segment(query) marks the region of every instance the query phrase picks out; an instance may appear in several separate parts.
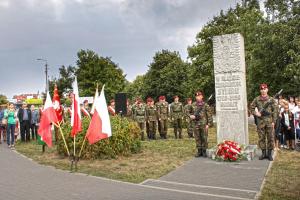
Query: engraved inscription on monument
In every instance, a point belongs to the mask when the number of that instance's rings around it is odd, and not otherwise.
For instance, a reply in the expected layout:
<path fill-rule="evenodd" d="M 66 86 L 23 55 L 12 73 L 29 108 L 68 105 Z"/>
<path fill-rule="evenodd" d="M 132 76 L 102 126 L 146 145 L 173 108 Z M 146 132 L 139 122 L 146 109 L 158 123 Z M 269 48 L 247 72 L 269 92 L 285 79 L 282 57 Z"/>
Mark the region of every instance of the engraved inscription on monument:
<path fill-rule="evenodd" d="M 214 68 L 215 82 L 216 104 L 217 134 L 218 143 L 226 139 L 233 140 L 239 143 L 248 145 L 248 128 L 247 105 L 246 87 L 245 68 L 244 43 L 243 37 L 240 34 L 237 33 L 231 34 L 213 37 L 213 46 Z"/>

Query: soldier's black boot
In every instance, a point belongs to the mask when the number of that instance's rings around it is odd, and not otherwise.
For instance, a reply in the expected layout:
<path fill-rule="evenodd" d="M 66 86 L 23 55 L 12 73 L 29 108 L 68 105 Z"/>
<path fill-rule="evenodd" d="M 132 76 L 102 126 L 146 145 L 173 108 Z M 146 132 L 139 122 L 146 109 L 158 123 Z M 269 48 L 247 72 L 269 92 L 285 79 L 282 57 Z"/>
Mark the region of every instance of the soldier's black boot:
<path fill-rule="evenodd" d="M 262 149 L 262 154 L 259 158 L 259 160 L 263 160 L 266 156 L 266 150 L 264 149 Z"/>
<path fill-rule="evenodd" d="M 267 153 L 268 159 L 269 161 L 273 161 L 272 152 L 272 150 L 268 150 L 268 155 Z"/>
<path fill-rule="evenodd" d="M 202 149 L 200 148 L 196 149 L 198 150 L 195 156 L 196 157 L 201 157 L 202 155 Z"/>
<path fill-rule="evenodd" d="M 182 133 L 183 132 L 179 131 L 179 139 L 182 139 Z"/>
<path fill-rule="evenodd" d="M 177 132 L 174 132 L 175 138 L 176 140 L 177 138 Z"/>
<path fill-rule="evenodd" d="M 203 157 L 207 157 L 206 150 L 207 149 L 202 149 L 202 153 Z"/>

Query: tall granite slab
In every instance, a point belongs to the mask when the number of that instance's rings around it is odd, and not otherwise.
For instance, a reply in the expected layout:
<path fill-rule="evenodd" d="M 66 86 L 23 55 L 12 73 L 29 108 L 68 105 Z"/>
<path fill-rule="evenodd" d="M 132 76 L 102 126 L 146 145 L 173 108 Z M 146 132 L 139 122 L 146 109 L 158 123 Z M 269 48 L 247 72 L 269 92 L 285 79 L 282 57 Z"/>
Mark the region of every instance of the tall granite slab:
<path fill-rule="evenodd" d="M 248 128 L 247 101 L 246 84 L 245 56 L 244 47 L 244 40 L 241 34 L 237 33 L 230 34 L 213 37 L 213 50 L 214 66 L 215 84 L 216 106 L 217 137 L 218 143 L 226 139 L 233 140 L 241 144 L 249 145 Z"/>

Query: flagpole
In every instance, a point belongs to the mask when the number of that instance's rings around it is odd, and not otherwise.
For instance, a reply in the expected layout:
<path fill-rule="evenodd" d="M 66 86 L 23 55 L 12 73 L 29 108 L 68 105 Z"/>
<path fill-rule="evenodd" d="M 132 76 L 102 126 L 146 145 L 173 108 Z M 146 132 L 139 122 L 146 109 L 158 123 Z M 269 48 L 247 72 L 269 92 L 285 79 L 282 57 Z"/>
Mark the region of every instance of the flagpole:
<path fill-rule="evenodd" d="M 54 123 L 55 126 L 59 128 L 60 132 L 64 142 L 65 147 L 67 151 L 68 156 L 70 157 L 70 153 L 68 147 L 64 136 L 60 125 L 60 122 L 57 123 L 59 124 L 56 124 Z"/>
<path fill-rule="evenodd" d="M 86 140 L 87 136 L 86 134 L 80 150 L 78 157 L 79 159 L 81 156 L 81 152 L 82 154 L 83 148 L 84 147 Z M 97 81 L 96 86 L 96 93 L 99 93 L 97 92 L 98 90 L 99 85 Z M 96 96 L 95 96 L 93 104 L 92 111 L 93 111 L 94 104 L 95 102 Z M 90 121 L 91 119 L 91 117 L 89 116 Z"/>
<path fill-rule="evenodd" d="M 79 159 L 81 156 L 81 155 L 85 142 L 87 137 L 85 136 L 84 140 L 81 147 L 78 157 Z"/>
<path fill-rule="evenodd" d="M 75 159 L 76 151 L 76 140 L 75 142 L 76 138 L 76 135 L 74 135 L 74 155 L 73 153 Z"/>

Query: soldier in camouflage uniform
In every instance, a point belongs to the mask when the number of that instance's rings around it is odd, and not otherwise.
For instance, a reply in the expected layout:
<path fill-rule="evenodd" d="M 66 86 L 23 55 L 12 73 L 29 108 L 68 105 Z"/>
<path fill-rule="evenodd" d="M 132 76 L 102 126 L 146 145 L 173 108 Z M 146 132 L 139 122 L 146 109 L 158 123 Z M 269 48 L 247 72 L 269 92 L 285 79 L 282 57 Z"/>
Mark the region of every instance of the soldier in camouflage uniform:
<path fill-rule="evenodd" d="M 137 105 L 135 109 L 134 116 L 134 118 L 141 130 L 141 140 L 144 140 L 144 131 L 145 127 L 146 113 L 145 106 L 143 105 L 141 100 L 140 99 L 137 103 Z"/>
<path fill-rule="evenodd" d="M 131 107 L 132 117 L 133 120 L 135 120 L 135 111 L 139 100 L 140 101 L 142 100 L 140 98 L 136 98 L 134 103 Z"/>
<path fill-rule="evenodd" d="M 146 115 L 146 122 L 148 123 L 149 129 L 149 139 L 156 139 L 156 130 L 157 126 L 156 126 L 158 118 L 158 114 L 156 106 L 154 104 L 154 100 L 152 98 L 148 98 L 147 100 Z"/>
<path fill-rule="evenodd" d="M 267 158 L 271 161 L 273 160 L 272 155 L 272 151 L 274 147 L 274 138 L 273 133 L 274 125 L 277 119 L 278 113 L 278 107 L 276 102 L 274 98 L 268 96 L 268 88 L 267 84 L 261 84 L 260 87 L 260 91 L 261 95 L 255 98 L 251 104 L 251 113 L 255 116 L 257 117 L 257 128 L 259 139 L 259 146 L 262 151 L 262 155 L 258 158 L 261 160 L 265 158 Z M 266 142 L 266 138 L 267 140 L 267 145 Z"/>
<path fill-rule="evenodd" d="M 173 123 L 175 139 L 177 139 L 177 136 L 179 136 L 180 139 L 182 139 L 182 121 L 184 114 L 184 110 L 183 105 L 180 101 L 179 103 L 179 98 L 178 96 L 174 96 L 174 102 L 171 103 L 170 108 L 170 116 Z M 176 134 L 178 133 L 178 135 Z"/>
<path fill-rule="evenodd" d="M 130 105 L 130 103 L 128 99 L 127 100 L 126 104 L 127 102 L 127 112 L 126 117 L 130 119 L 133 119 L 132 105 Z"/>
<path fill-rule="evenodd" d="M 207 138 L 208 136 L 208 128 L 213 125 L 213 121 L 212 116 L 209 105 L 203 101 L 203 94 L 201 91 L 197 91 L 195 95 L 196 97 L 196 102 L 192 104 L 192 108 L 191 113 L 193 113 L 190 117 L 194 124 L 194 135 L 196 143 L 196 146 L 198 151 L 195 157 L 201 157 L 199 156 L 207 157 L 206 150 L 208 146 Z"/>
<path fill-rule="evenodd" d="M 146 132 L 148 139 L 151 139 L 150 134 L 149 127 L 149 123 L 147 119 L 146 121 Z M 150 106 L 151 102 L 150 101 L 151 97 L 150 96 L 147 100 L 146 110 L 147 112 L 147 108 Z M 147 113 L 146 114 L 147 116 Z"/>
<path fill-rule="evenodd" d="M 168 124 L 169 108 L 168 102 L 165 101 L 165 96 L 161 96 L 159 97 L 160 103 L 158 105 L 158 115 L 160 126 L 160 135 L 162 139 L 167 139 Z"/>
<path fill-rule="evenodd" d="M 161 130 L 161 128 L 159 118 L 157 119 L 158 131 L 158 132 L 160 136 L 161 137 L 162 137 Z M 155 105 L 158 112 L 159 107 L 161 103 L 161 102 L 160 98 L 159 101 L 155 103 Z"/>
<path fill-rule="evenodd" d="M 189 138 L 193 138 L 193 128 L 194 130 L 193 122 L 190 118 L 190 115 L 193 115 L 192 110 L 193 110 L 192 105 L 192 98 L 188 98 L 187 100 L 187 104 L 184 107 L 184 111 L 186 118 L 185 116 L 187 123 L 187 131 Z"/>

